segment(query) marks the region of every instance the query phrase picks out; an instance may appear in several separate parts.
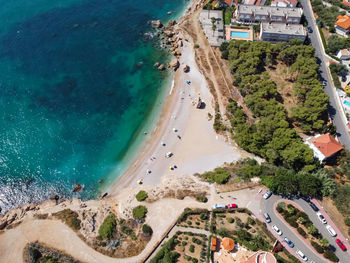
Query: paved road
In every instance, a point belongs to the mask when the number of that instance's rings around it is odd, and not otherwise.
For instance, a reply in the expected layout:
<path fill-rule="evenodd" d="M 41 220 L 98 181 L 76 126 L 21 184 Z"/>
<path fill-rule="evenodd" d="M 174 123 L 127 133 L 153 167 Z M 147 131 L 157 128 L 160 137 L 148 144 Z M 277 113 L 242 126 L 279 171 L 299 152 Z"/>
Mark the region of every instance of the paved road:
<path fill-rule="evenodd" d="M 272 222 L 267 225 L 271 229 L 272 225 L 276 225 L 282 232 L 282 236 L 277 239 L 287 248 L 289 246 L 283 240 L 284 237 L 288 237 L 296 246 L 292 249 L 294 251 L 294 255 L 300 259 L 295 253 L 298 249 L 302 251 L 308 258 L 308 262 L 312 261 L 319 263 L 324 263 L 329 262 L 317 253 L 312 250 L 309 246 L 298 234 L 293 231 L 291 226 L 287 225 L 281 220 L 279 216 L 276 215 L 274 209 L 274 204 L 282 198 L 279 196 L 273 195 L 267 200 L 261 199 L 262 213 L 267 212 L 271 218 Z"/>
<path fill-rule="evenodd" d="M 313 33 L 310 33 L 309 36 L 311 43 L 316 49 L 316 56 L 320 63 L 320 75 L 327 83 L 324 90 L 329 97 L 329 113 L 337 129 L 337 135 L 341 143 L 350 151 L 350 138 L 347 129 L 346 124 L 343 119 L 341 115 L 341 111 L 336 100 L 336 89 L 332 88 L 331 81 L 327 68 L 325 55 L 322 46 L 322 42 L 317 32 L 317 27 L 314 19 L 309 0 L 300 0 L 303 7 L 305 17 L 308 22 L 308 25 L 313 29 Z"/>
<path fill-rule="evenodd" d="M 272 195 L 268 200 L 262 200 L 262 212 L 267 212 L 270 216 L 272 221 L 269 225 L 270 227 L 275 224 L 280 228 L 283 233 L 282 237 L 284 238 L 286 236 L 295 243 L 295 247 L 292 249 L 295 251 L 299 249 L 309 258 L 309 262 L 312 260 L 317 263 L 322 262 L 328 262 L 323 256 L 313 251 L 310 247 L 299 235 L 293 228 L 282 221 L 279 216 L 275 214 L 274 205 L 277 201 L 282 199 L 282 197 L 276 195 Z M 346 263 L 350 262 L 350 256 L 348 252 L 341 251 L 335 241 L 336 237 L 335 238 L 330 235 L 325 227 L 325 225 L 320 222 L 316 214 L 309 205 L 308 203 L 301 199 L 295 199 L 289 200 L 295 203 L 303 210 L 307 213 L 309 217 L 312 222 L 322 235 L 325 238 L 329 241 L 330 247 L 335 249 L 335 253 L 338 257 L 341 263 Z M 328 221 L 331 225 L 333 224 L 329 221 Z M 284 245 L 288 246 L 285 242 Z M 282 238 L 278 239 L 282 241 Z"/>

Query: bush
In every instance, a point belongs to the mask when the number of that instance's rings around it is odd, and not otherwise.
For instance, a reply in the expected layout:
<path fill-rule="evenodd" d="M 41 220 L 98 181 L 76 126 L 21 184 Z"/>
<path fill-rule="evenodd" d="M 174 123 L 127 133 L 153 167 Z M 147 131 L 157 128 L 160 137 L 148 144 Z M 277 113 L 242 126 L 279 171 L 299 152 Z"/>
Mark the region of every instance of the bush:
<path fill-rule="evenodd" d="M 234 218 L 230 217 L 227 218 L 228 223 L 233 223 L 234 222 Z"/>
<path fill-rule="evenodd" d="M 350 226 L 350 218 L 348 217 L 349 218 L 345 218 L 344 223 L 348 226 Z"/>
<path fill-rule="evenodd" d="M 146 215 L 148 210 L 147 209 L 145 206 L 140 205 L 136 207 L 133 210 L 133 216 L 136 220 L 145 218 Z"/>
<path fill-rule="evenodd" d="M 339 259 L 335 254 L 334 252 L 328 249 L 326 251 L 325 249 L 324 257 L 328 259 L 333 262 L 338 262 L 339 260 Z"/>
<path fill-rule="evenodd" d="M 208 200 L 206 196 L 204 195 L 198 195 L 196 196 L 196 200 L 197 200 L 201 202 L 206 203 Z"/>
<path fill-rule="evenodd" d="M 191 244 L 189 248 L 189 251 L 193 253 L 194 253 L 195 249 L 194 245 Z"/>
<path fill-rule="evenodd" d="M 307 234 L 302 228 L 298 227 L 297 229 L 298 233 L 304 237 L 305 239 L 307 236 Z"/>
<path fill-rule="evenodd" d="M 195 49 L 199 48 L 199 44 L 195 43 L 197 44 L 194 44 L 194 48 L 197 48 Z"/>
<path fill-rule="evenodd" d="M 114 214 L 110 214 L 105 218 L 98 231 L 100 236 L 104 239 L 111 239 L 113 236 L 116 230 L 116 219 Z"/>
<path fill-rule="evenodd" d="M 201 213 L 200 215 L 200 219 L 203 220 L 207 220 L 208 218 L 208 217 L 207 213 Z"/>
<path fill-rule="evenodd" d="M 188 244 L 187 243 L 186 241 L 182 241 L 181 245 L 182 243 L 182 247 L 183 245 L 184 247 Z"/>
<path fill-rule="evenodd" d="M 149 225 L 145 224 L 142 226 L 142 229 L 143 233 L 147 234 L 148 235 L 152 235 L 153 234 L 153 230 L 152 229 Z"/>
<path fill-rule="evenodd" d="M 142 190 L 138 192 L 136 196 L 137 201 L 138 201 L 140 202 L 145 200 L 145 198 L 146 200 L 148 196 L 146 191 Z"/>
<path fill-rule="evenodd" d="M 81 227 L 80 225 L 81 221 L 78 217 L 78 213 L 69 209 L 65 209 L 63 210 L 53 214 L 53 216 L 61 220 L 75 231 L 79 230 Z"/>
<path fill-rule="evenodd" d="M 299 228 L 297 227 L 299 226 L 294 217 L 290 217 L 285 220 L 289 223 L 288 224 L 295 228 Z"/>
<path fill-rule="evenodd" d="M 231 175 L 230 176 L 230 172 L 222 168 L 217 168 L 213 170 L 215 171 L 206 172 L 201 175 L 201 177 L 202 177 L 209 182 L 214 183 L 221 184 L 225 184 L 228 180 Z"/>
<path fill-rule="evenodd" d="M 276 209 L 278 213 L 283 214 L 284 213 L 284 209 L 282 207 L 278 206 L 277 207 Z"/>
<path fill-rule="evenodd" d="M 311 244 L 315 249 L 318 253 L 322 254 L 324 251 L 324 249 L 317 243 L 313 241 L 311 241 Z"/>

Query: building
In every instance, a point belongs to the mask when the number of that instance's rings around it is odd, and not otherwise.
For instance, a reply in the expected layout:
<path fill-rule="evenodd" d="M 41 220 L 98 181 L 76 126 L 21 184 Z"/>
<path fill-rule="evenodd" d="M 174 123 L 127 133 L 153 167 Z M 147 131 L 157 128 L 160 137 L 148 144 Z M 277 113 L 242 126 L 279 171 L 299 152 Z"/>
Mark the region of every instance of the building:
<path fill-rule="evenodd" d="M 296 0 L 275 0 L 271 2 L 271 6 L 284 7 L 296 7 L 298 3 L 298 1 Z"/>
<path fill-rule="evenodd" d="M 341 49 L 343 50 L 339 50 L 336 56 L 340 59 L 343 60 L 349 60 L 350 58 L 350 50 L 348 49 Z"/>
<path fill-rule="evenodd" d="M 245 0 L 244 3 L 244 4 L 249 5 L 258 5 L 256 6 L 262 5 L 262 7 L 265 3 L 265 0 Z"/>
<path fill-rule="evenodd" d="M 286 8 L 274 6 L 267 6 L 245 5 L 239 5 L 235 12 L 234 17 L 238 23 L 248 23 L 271 22 L 275 22 L 293 24 L 299 24 L 302 16 L 303 12 L 301 8 L 292 8 L 286 7 Z"/>
<path fill-rule="evenodd" d="M 244 263 L 277 263 L 277 261 L 273 254 L 269 252 L 257 251 L 247 259 Z"/>
<path fill-rule="evenodd" d="M 347 6 L 350 6 L 350 0 L 343 0 L 342 3 Z"/>
<path fill-rule="evenodd" d="M 343 146 L 333 137 L 328 133 L 327 134 L 315 136 L 315 138 L 310 140 L 305 141 L 313 151 L 314 153 L 315 158 L 316 158 L 321 162 L 331 157 L 332 157 L 338 152 L 343 149 Z"/>
<path fill-rule="evenodd" d="M 336 33 L 345 37 L 349 37 L 348 36 L 350 32 L 350 17 L 347 15 L 341 16 L 343 15 L 339 15 L 337 18 L 337 20 L 335 23 L 335 27 Z"/>
<path fill-rule="evenodd" d="M 222 243 L 222 247 L 227 251 L 231 251 L 235 249 L 235 244 L 234 240 L 233 240 L 230 238 L 225 237 L 224 239 L 223 237 Z"/>
<path fill-rule="evenodd" d="M 222 4 L 222 6 L 228 7 L 233 6 L 234 1 L 232 0 L 224 0 Z"/>
<path fill-rule="evenodd" d="M 211 240 L 211 249 L 210 247 L 211 251 L 216 251 L 217 249 L 217 239 L 214 237 L 212 237 Z"/>
<path fill-rule="evenodd" d="M 260 40 L 274 43 L 276 42 L 289 41 L 293 39 L 298 39 L 302 40 L 303 43 L 307 35 L 307 33 L 303 25 L 299 24 L 291 24 L 275 23 L 271 23 L 263 22 L 262 24 L 261 22 L 260 33 Z"/>
<path fill-rule="evenodd" d="M 209 42 L 212 46 L 220 46 L 224 40 L 224 31 L 223 18 L 223 14 L 222 10 L 202 10 L 199 17 L 199 20 L 205 34 Z M 213 18 L 215 18 L 215 22 L 213 24 Z"/>

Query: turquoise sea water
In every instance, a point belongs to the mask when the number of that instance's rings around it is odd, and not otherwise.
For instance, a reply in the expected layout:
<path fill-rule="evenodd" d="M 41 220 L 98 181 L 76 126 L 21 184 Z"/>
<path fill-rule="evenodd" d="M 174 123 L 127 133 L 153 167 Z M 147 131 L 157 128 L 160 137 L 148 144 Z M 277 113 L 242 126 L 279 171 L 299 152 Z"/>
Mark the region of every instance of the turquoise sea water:
<path fill-rule="evenodd" d="M 127 162 L 124 157 L 150 114 L 169 79 L 170 73 L 158 71 L 152 68 L 155 61 L 165 62 L 170 59 L 168 52 L 158 48 L 156 40 L 150 36 L 151 28 L 147 21 L 154 19 L 166 20 L 180 15 L 188 3 L 184 0 L 62 0 L 58 1 L 36 0 L 31 1 L 15 0 L 2 3 L 0 14 L 2 24 L 0 28 L 0 207 L 4 210 L 29 202 L 38 202 L 54 194 L 71 198 L 74 183 L 84 184 L 84 191 L 74 195 L 85 199 L 95 197 L 102 186 L 97 183 L 102 178 L 107 185 L 125 170 Z M 166 14 L 169 10 L 173 11 L 172 17 Z"/>

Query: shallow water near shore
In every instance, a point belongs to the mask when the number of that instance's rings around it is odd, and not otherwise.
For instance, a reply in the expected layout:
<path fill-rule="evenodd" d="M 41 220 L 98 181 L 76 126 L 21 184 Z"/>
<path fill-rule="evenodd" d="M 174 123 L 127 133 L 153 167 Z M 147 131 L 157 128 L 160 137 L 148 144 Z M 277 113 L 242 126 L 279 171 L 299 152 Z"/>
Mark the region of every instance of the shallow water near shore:
<path fill-rule="evenodd" d="M 27 202 L 40 202 L 55 193 L 68 198 L 73 196 L 72 190 L 76 182 L 84 186 L 84 191 L 73 195 L 84 199 L 94 198 L 103 186 L 112 182 L 125 170 L 132 153 L 128 152 L 133 142 L 140 144 L 142 139 L 136 139 L 146 121 L 153 121 L 157 119 L 155 107 L 159 104 L 159 97 L 169 85 L 171 73 L 158 71 L 153 68 L 154 61 L 167 62 L 170 58 L 168 52 L 157 48 L 147 21 L 154 19 L 167 20 L 179 16 L 188 4 L 186 0 L 141 0 L 136 2 L 116 0 L 72 0 L 52 1 L 36 0 L 30 1 L 16 0 L 6 2 L 0 9 L 2 24 L 0 31 L 0 205 L 4 211 Z M 132 150 L 137 152 L 137 146 L 133 145 Z M 104 184 L 99 184 L 98 179 L 103 179 Z M 166 13 L 171 10 L 171 17 Z"/>

